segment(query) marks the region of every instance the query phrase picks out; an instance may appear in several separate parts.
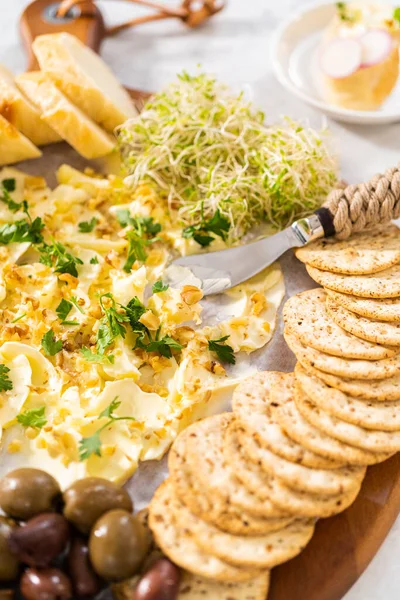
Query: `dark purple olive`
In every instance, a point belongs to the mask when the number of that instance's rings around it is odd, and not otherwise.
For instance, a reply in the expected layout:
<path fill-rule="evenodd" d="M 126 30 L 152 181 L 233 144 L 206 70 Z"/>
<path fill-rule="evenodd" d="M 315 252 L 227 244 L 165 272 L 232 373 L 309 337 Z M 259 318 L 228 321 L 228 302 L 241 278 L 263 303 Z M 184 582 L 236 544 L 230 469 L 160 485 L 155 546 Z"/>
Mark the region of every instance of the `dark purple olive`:
<path fill-rule="evenodd" d="M 135 593 L 134 600 L 175 600 L 178 595 L 181 576 L 179 568 L 166 558 L 161 558 L 143 575 L 138 584 Z"/>
<path fill-rule="evenodd" d="M 92 598 L 100 592 L 102 585 L 100 578 L 96 575 L 90 562 L 88 545 L 84 538 L 80 537 L 75 537 L 72 542 L 68 556 L 68 567 L 75 595 L 80 598 Z"/>
<path fill-rule="evenodd" d="M 113 510 L 102 516 L 96 523 L 91 532 L 89 543 L 90 559 L 93 567 L 99 576 L 109 581 L 118 581 L 130 578 L 138 572 L 145 559 L 148 549 L 148 540 L 144 527 L 136 517 L 124 510 Z"/>
<path fill-rule="evenodd" d="M 17 527 L 16 523 L 12 520 L 5 517 L 0 517 L 0 581 L 1 583 L 13 581 L 17 578 L 19 570 L 19 562 L 15 555 L 11 551 L 8 544 L 8 541 L 11 534 Z"/>
<path fill-rule="evenodd" d="M 72 588 L 70 580 L 61 570 L 53 568 L 39 570 L 31 568 L 25 571 L 20 580 L 20 587 L 21 593 L 25 600 L 70 600 L 72 597 Z"/>
<path fill-rule="evenodd" d="M 64 511 L 64 516 L 80 530 L 84 534 L 88 534 L 94 524 L 102 515 L 111 510 L 120 509 L 132 512 L 133 508 L 132 500 L 126 490 L 114 483 L 105 479 L 94 477 L 91 477 L 75 481 L 63 494 L 65 504 Z"/>
<path fill-rule="evenodd" d="M 44 471 L 31 468 L 21 468 L 8 473 L 4 478 L 0 480 L 0 506 L 6 514 L 17 519 L 27 520 L 39 514 L 44 513 L 51 512 L 55 510 L 61 495 L 61 490 L 56 480 L 50 475 Z"/>
<path fill-rule="evenodd" d="M 14 529 L 9 536 L 8 543 L 10 549 L 17 558 L 22 562 L 31 566 L 42 567 L 49 566 L 66 548 L 69 541 L 70 533 L 70 528 L 68 523 L 63 516 L 55 513 L 49 513 L 34 517 L 28 521 L 24 526 Z"/>

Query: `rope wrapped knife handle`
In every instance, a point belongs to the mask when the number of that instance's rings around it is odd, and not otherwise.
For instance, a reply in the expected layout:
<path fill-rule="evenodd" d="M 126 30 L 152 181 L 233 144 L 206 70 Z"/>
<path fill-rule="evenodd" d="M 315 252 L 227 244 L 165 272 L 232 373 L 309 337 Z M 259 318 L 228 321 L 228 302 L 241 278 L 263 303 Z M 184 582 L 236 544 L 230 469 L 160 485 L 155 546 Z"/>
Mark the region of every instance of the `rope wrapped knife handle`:
<path fill-rule="evenodd" d="M 325 204 L 315 212 L 319 217 L 326 237 L 334 235 L 339 239 L 346 239 L 352 234 L 363 230 L 374 225 L 385 223 L 400 217 L 400 166 L 389 169 L 383 174 L 378 174 L 366 183 L 351 185 L 341 189 L 337 189 L 331 192 Z"/>

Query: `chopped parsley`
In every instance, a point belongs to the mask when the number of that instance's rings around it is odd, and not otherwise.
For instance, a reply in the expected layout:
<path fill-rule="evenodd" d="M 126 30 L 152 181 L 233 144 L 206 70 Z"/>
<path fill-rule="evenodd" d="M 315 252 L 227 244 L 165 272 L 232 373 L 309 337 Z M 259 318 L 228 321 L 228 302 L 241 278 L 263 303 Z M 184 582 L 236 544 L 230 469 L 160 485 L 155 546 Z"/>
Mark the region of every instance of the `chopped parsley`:
<path fill-rule="evenodd" d="M 73 305 L 72 302 L 69 301 L 63 298 L 59 304 L 56 309 L 56 313 L 59 319 L 63 322 L 66 318 L 72 309 Z"/>
<path fill-rule="evenodd" d="M 217 354 L 218 359 L 223 362 L 226 362 L 235 365 L 236 361 L 232 347 L 224 343 L 229 337 L 229 335 L 215 340 L 208 340 L 208 346 L 209 350 Z"/>
<path fill-rule="evenodd" d="M 44 227 L 44 224 L 38 216 L 34 221 L 29 221 L 25 219 L 19 220 L 12 223 L 7 223 L 0 226 L 0 244 L 5 245 L 12 243 L 16 243 L 31 242 L 36 244 L 44 242 L 41 232 Z"/>
<path fill-rule="evenodd" d="M 155 295 L 155 293 L 160 293 L 165 291 L 168 290 L 169 286 L 168 284 L 165 284 L 161 281 L 163 280 L 159 280 L 155 282 L 152 287 L 152 291 Z"/>
<path fill-rule="evenodd" d="M 56 340 L 55 335 L 52 329 L 51 329 L 45 333 L 41 341 L 41 345 L 45 352 L 49 356 L 53 356 L 62 350 L 63 345 L 61 340 Z"/>
<path fill-rule="evenodd" d="M 93 353 L 90 349 L 86 347 L 82 347 L 80 351 L 81 353 L 88 362 L 98 363 L 102 363 L 104 360 L 108 360 L 109 362 L 113 364 L 114 362 L 114 356 L 112 355 L 103 355 L 95 353 Z"/>
<path fill-rule="evenodd" d="M 44 243 L 39 249 L 41 255 L 40 258 L 40 262 L 50 267 L 55 267 L 55 273 L 68 273 L 75 277 L 78 277 L 77 265 L 83 264 L 82 260 L 70 254 L 62 244 L 53 240 L 52 244 L 48 244 Z"/>
<path fill-rule="evenodd" d="M 129 245 L 127 259 L 123 267 L 126 272 L 130 272 L 136 260 L 143 262 L 147 259 L 146 247 L 158 240 L 157 235 L 161 230 L 161 225 L 157 223 L 150 217 L 131 217 L 129 210 L 120 210 L 116 213 L 119 224 L 123 227 L 130 227 L 126 234 Z"/>
<path fill-rule="evenodd" d="M 393 15 L 393 19 L 399 23 L 400 23 L 400 7 L 396 7 L 394 10 Z"/>
<path fill-rule="evenodd" d="M 203 219 L 196 225 L 192 225 L 184 228 L 182 234 L 184 238 L 188 239 L 192 238 L 203 247 L 205 247 L 215 240 L 215 235 L 225 240 L 230 228 L 230 222 L 220 212 L 218 208 L 212 218 L 208 220 Z"/>
<path fill-rule="evenodd" d="M 17 415 L 17 422 L 26 427 L 30 427 L 40 429 L 47 424 L 47 420 L 45 416 L 45 406 L 42 407 L 31 409 Z"/>
<path fill-rule="evenodd" d="M 100 300 L 100 305 L 103 311 L 104 315 L 101 320 L 99 328 L 97 332 L 97 348 L 98 354 L 103 355 L 108 347 L 111 345 L 118 336 L 125 338 L 126 334 L 125 322 L 129 322 L 129 318 L 125 312 L 118 312 L 116 303 L 111 293 L 101 295 Z M 105 297 L 111 301 L 111 306 L 107 307 L 104 304 Z"/>
<path fill-rule="evenodd" d="M 13 385 L 8 375 L 10 371 L 10 369 L 3 364 L 0 364 L 0 391 L 9 391 L 13 389 Z"/>
<path fill-rule="evenodd" d="M 80 233 L 89 233 L 93 231 L 98 222 L 97 218 L 93 217 L 90 221 L 83 221 L 78 224 L 78 229 Z"/>
<path fill-rule="evenodd" d="M 16 189 L 16 180 L 13 178 L 4 179 L 1 183 L 0 194 L 0 200 L 7 205 L 8 209 L 12 212 L 16 212 L 20 210 L 27 210 L 27 205 L 26 201 L 19 203 L 15 202 L 11 196 L 11 192 L 14 192 Z"/>
<path fill-rule="evenodd" d="M 339 18 L 341 20 L 345 22 L 352 23 L 356 20 L 352 10 L 351 12 L 348 7 L 346 2 L 336 2 L 336 7 Z"/>
<path fill-rule="evenodd" d="M 94 455 L 101 457 L 102 456 L 101 451 L 102 444 L 100 435 L 102 431 L 117 421 L 136 421 L 135 417 L 127 416 L 122 416 L 120 417 L 114 414 L 119 407 L 121 403 L 116 396 L 113 401 L 99 414 L 98 419 L 107 419 L 106 423 L 97 430 L 95 432 L 92 436 L 82 438 L 79 444 L 79 455 L 80 461 L 88 460 L 87 459 Z"/>
<path fill-rule="evenodd" d="M 97 256 L 93 256 L 90 260 L 90 264 L 99 264 L 99 262 Z"/>

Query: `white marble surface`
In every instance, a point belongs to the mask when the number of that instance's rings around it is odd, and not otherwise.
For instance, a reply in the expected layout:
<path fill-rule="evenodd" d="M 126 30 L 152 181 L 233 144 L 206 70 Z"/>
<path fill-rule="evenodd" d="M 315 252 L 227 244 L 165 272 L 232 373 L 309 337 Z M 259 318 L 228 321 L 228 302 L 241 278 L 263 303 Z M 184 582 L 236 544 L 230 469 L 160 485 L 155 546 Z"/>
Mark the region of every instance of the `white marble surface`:
<path fill-rule="evenodd" d="M 199 64 L 235 87 L 245 86 L 266 112 L 268 118 L 273 119 L 285 114 L 304 119 L 317 127 L 321 122 L 321 115 L 291 96 L 281 88 L 272 74 L 269 58 L 269 46 L 271 35 L 276 25 L 294 9 L 303 6 L 303 0 L 229 0 L 227 9 L 201 30 L 191 31 L 176 22 L 164 22 L 143 26 L 139 29 L 128 31 L 106 42 L 103 48 L 103 55 L 124 83 L 132 87 L 150 90 L 157 90 L 183 68 L 192 70 Z M 376 172 L 396 164 L 400 157 L 400 126 L 374 127 L 347 126 L 329 123 L 336 136 L 341 159 L 342 176 L 351 183 L 366 179 Z M 400 520 L 398 520 L 387 539 L 367 570 L 346 596 L 344 600 L 397 600 L 400 596 Z M 18 17 L 27 0 L 0 0 L 0 62 L 17 72 L 24 71 L 25 59 L 18 33 Z M 114 21 L 135 14 L 140 14 L 145 11 L 113 0 L 101 4 L 109 20 Z"/>

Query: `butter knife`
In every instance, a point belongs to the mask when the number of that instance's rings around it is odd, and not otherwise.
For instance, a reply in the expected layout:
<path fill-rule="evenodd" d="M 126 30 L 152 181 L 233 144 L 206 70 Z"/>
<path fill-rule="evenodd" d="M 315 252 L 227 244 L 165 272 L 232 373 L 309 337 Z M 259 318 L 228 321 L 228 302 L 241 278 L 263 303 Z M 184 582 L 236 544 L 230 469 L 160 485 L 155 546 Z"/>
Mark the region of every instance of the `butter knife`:
<path fill-rule="evenodd" d="M 334 190 L 329 196 L 326 203 L 312 215 L 294 222 L 290 227 L 274 235 L 252 243 L 212 253 L 193 255 L 177 259 L 171 264 L 188 269 L 197 278 L 201 280 L 204 295 L 217 294 L 245 281 L 270 265 L 289 249 L 301 247 L 317 239 L 335 235 L 340 239 L 345 239 L 353 233 L 400 217 L 400 167 L 396 167 L 376 176 L 366 183 L 358 185 L 351 185 L 341 189 Z"/>

